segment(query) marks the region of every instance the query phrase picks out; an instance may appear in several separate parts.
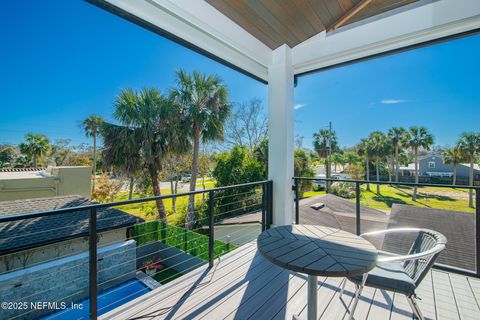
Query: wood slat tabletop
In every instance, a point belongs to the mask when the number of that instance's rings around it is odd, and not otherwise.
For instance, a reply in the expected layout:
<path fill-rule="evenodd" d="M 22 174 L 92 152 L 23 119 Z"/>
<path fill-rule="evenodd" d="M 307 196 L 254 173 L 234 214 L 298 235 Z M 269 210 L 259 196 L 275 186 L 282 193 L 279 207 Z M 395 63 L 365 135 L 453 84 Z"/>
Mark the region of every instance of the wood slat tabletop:
<path fill-rule="evenodd" d="M 327 227 L 311 225 L 288 225 L 269 229 L 261 233 L 257 241 L 258 251 L 267 259 L 273 263 L 286 269 L 311 275 L 332 277 L 344 277 L 364 274 L 375 267 L 377 259 L 377 250 L 371 243 L 360 237 L 342 230 Z"/>

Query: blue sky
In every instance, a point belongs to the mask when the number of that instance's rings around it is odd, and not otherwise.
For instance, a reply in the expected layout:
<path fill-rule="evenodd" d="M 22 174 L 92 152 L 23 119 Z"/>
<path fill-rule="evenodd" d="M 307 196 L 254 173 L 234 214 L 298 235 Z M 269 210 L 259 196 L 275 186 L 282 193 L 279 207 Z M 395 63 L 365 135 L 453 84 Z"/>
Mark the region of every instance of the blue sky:
<path fill-rule="evenodd" d="M 71 138 L 73 144 L 90 141 L 84 137 L 79 125 L 80 120 L 93 113 L 110 119 L 113 109 L 112 104 L 119 91 L 123 88 L 130 87 L 139 89 L 145 86 L 153 86 L 165 91 L 173 85 L 173 76 L 176 68 L 219 74 L 228 86 L 231 101 L 244 101 L 257 96 L 266 102 L 267 86 L 244 75 L 89 4 L 80 0 L 27 0 L 20 5 L 18 1 L 0 1 L 0 38 L 2 42 L 0 53 L 0 110 L 0 142 L 20 143 L 26 132 L 43 133 L 49 136 L 52 141 L 59 138 Z"/>
<path fill-rule="evenodd" d="M 300 78 L 295 93 L 297 102 L 301 107 L 296 111 L 297 133 L 304 136 L 304 146 L 311 147 L 312 132 L 331 121 L 342 146 L 352 146 L 372 131 L 377 130 L 386 131 L 393 126 L 425 126 L 434 134 L 437 145 L 453 145 L 461 133 L 467 131 L 480 131 L 480 35 L 474 36 L 351 65 L 322 72 Z"/>
<path fill-rule="evenodd" d="M 26 132 L 45 133 L 53 141 L 60 138 L 70 138 L 73 144 L 88 142 L 78 124 L 85 116 L 95 113 L 111 119 L 112 103 L 120 89 L 127 87 L 140 88 L 144 86 L 154 86 L 165 92 L 172 84 L 173 73 L 178 68 L 219 74 L 228 86 L 231 101 L 241 101 L 256 97 L 262 98 L 266 107 L 268 87 L 252 79 L 141 28 L 79 0 L 49 0 L 45 1 L 27 0 L 20 5 L 17 1 L 0 1 L 0 38 L 2 42 L 0 53 L 0 142 L 19 143 Z M 435 135 L 437 145 L 453 144 L 461 132 L 475 130 L 480 131 L 480 89 L 479 85 L 480 63 L 480 36 L 472 37 L 301 77 L 295 90 L 296 109 L 296 134 L 304 137 L 304 146 L 311 148 L 312 133 L 332 121 L 342 146 L 351 146 L 374 130 L 386 130 L 393 126 L 424 125 Z"/>

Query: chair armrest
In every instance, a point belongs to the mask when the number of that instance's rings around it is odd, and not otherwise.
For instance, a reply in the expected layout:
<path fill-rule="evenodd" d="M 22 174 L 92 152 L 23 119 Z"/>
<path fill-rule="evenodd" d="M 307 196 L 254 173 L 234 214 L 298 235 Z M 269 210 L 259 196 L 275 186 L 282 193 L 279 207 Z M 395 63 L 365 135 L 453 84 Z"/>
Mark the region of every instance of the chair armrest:
<path fill-rule="evenodd" d="M 405 232 L 419 232 L 423 229 L 417 228 L 396 228 L 392 229 L 388 229 L 370 232 L 364 233 L 360 235 L 360 237 L 369 236 L 379 235 L 384 234 L 390 233 Z"/>
<path fill-rule="evenodd" d="M 415 260 L 431 256 L 440 252 L 445 248 L 445 244 L 439 244 L 437 245 L 431 249 L 426 251 L 414 254 L 399 256 L 384 257 L 377 260 L 377 262 L 401 262 Z"/>

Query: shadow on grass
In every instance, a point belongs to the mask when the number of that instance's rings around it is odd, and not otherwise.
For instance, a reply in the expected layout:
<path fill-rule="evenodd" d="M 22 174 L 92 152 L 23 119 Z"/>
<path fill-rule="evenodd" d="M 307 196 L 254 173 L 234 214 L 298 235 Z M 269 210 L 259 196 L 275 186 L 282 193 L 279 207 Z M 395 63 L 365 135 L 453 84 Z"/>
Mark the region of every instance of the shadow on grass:
<path fill-rule="evenodd" d="M 389 208 L 391 208 L 393 204 L 408 204 L 407 202 L 401 199 L 396 197 L 384 196 L 380 195 L 376 195 L 371 198 L 372 200 L 386 204 Z"/>
<path fill-rule="evenodd" d="M 459 200 L 449 196 L 444 195 L 432 194 L 431 194 L 423 192 L 421 187 L 418 188 L 417 198 L 421 198 L 427 200 L 428 200 L 432 199 L 440 201 L 455 201 Z M 400 189 L 407 189 L 405 188 L 401 188 L 397 186 L 391 186 L 395 189 L 399 191 L 399 193 L 395 193 L 402 197 L 413 197 L 413 187 L 409 187 L 408 190 L 412 190 L 410 194 Z"/>
<path fill-rule="evenodd" d="M 410 205 L 428 208 L 436 207 L 428 203 L 421 200 L 425 200 L 427 201 L 431 199 L 435 199 L 441 201 L 447 201 L 456 202 L 457 200 L 448 197 L 436 196 L 426 196 L 422 194 L 417 194 L 417 202 L 403 200 L 402 198 L 407 198 L 411 200 L 412 195 L 408 195 L 398 194 L 398 197 L 394 196 L 385 196 L 380 194 L 374 196 L 370 198 L 364 198 L 366 201 L 366 206 L 369 206 L 368 201 L 370 199 L 376 202 L 385 204 L 388 208 L 392 208 L 393 204 Z"/>

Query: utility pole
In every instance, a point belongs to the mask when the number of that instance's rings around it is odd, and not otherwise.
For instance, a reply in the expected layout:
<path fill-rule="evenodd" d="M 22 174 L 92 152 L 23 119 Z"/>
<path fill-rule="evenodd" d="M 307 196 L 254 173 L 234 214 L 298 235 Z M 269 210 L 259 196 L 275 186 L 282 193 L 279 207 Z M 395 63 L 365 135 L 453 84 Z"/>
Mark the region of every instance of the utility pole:
<path fill-rule="evenodd" d="M 329 131 L 327 143 L 328 150 L 327 153 L 327 158 L 326 165 L 327 163 L 326 170 L 326 175 L 327 179 L 330 179 L 331 177 L 331 161 L 330 163 L 332 152 L 332 124 L 330 120 L 329 122 Z M 331 181 L 327 181 L 326 185 L 327 193 L 330 193 L 330 189 Z"/>

